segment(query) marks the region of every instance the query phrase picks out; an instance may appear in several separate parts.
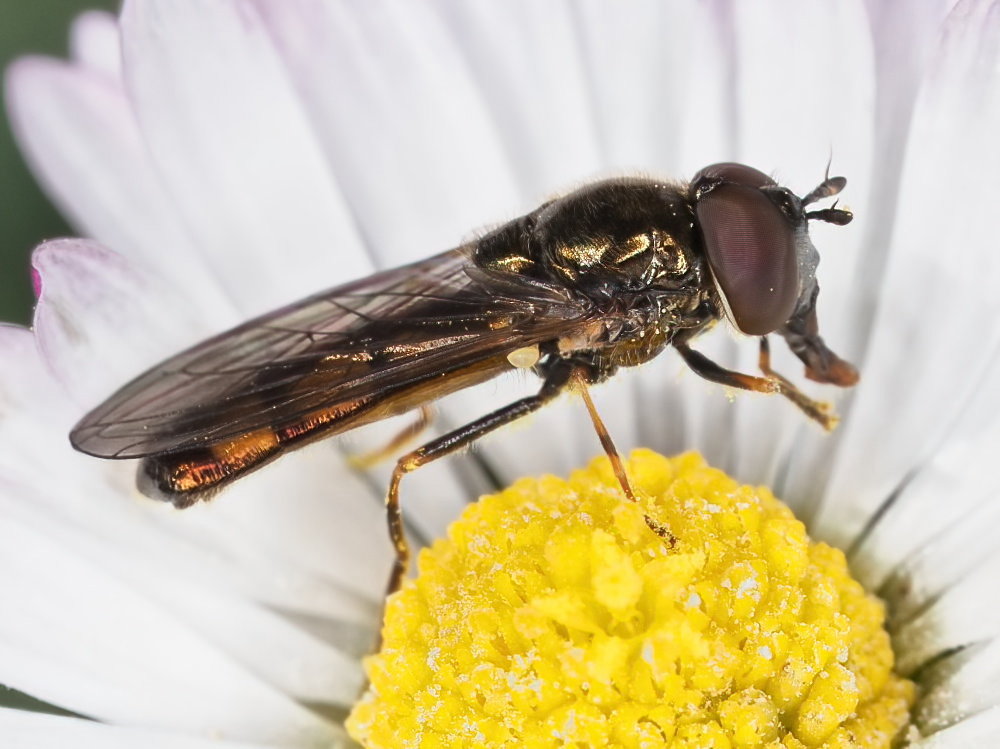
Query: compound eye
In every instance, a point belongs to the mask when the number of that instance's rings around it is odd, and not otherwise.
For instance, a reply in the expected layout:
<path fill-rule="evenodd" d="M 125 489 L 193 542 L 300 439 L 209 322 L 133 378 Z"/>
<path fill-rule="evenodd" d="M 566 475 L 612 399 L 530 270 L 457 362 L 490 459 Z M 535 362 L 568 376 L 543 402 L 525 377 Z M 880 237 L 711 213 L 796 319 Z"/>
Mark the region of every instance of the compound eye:
<path fill-rule="evenodd" d="M 750 335 L 765 335 L 781 327 L 791 317 L 800 291 L 794 231 L 789 221 L 768 197 L 755 185 L 725 182 L 711 190 L 697 201 L 696 211 L 710 266 L 735 324 L 743 332 Z M 741 165 L 720 165 L 739 167 L 744 170 L 757 171 Z"/>
<path fill-rule="evenodd" d="M 724 162 L 711 165 L 700 170 L 691 181 L 696 184 L 703 180 L 720 181 L 739 184 L 751 187 L 760 187 L 777 185 L 772 178 L 758 170 L 743 164 L 732 162 Z"/>

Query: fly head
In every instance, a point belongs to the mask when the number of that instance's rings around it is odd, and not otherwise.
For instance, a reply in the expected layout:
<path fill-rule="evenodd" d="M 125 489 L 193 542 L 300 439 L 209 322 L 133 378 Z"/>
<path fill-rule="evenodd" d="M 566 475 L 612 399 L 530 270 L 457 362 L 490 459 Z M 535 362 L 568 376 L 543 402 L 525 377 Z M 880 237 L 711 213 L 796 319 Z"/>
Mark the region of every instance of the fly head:
<path fill-rule="evenodd" d="M 839 193 L 847 183 L 843 177 L 826 177 L 818 187 L 801 198 L 760 171 L 748 166 L 732 162 L 715 164 L 699 171 L 691 183 L 691 196 L 707 260 L 727 316 L 739 330 L 748 335 L 764 336 L 775 331 L 785 337 L 792 351 L 806 364 L 806 375 L 815 380 L 845 386 L 856 383 L 858 376 L 854 367 L 829 351 L 819 335 L 816 314 L 818 253 L 808 235 L 808 222 L 816 219 L 844 226 L 853 218 L 851 212 L 835 207 L 807 212 L 806 205 Z"/>

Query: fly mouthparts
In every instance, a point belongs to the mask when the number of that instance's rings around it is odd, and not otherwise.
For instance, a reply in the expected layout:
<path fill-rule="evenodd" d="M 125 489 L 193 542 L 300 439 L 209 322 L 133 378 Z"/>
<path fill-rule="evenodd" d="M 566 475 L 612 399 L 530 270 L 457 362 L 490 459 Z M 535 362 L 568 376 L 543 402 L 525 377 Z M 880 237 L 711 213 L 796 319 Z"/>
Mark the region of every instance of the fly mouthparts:
<path fill-rule="evenodd" d="M 805 213 L 806 218 L 812 220 L 818 220 L 841 226 L 848 224 L 853 220 L 853 213 L 847 209 L 829 208 L 815 211 L 810 211 Z"/>

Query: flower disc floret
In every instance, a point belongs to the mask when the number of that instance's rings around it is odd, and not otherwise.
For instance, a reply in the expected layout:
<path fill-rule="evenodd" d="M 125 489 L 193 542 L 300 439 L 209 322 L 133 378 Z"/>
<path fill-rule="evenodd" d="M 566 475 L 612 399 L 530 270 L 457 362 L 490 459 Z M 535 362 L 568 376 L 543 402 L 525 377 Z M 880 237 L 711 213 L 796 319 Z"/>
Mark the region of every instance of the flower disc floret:
<path fill-rule="evenodd" d="M 626 468 L 641 501 L 626 501 L 605 458 L 563 480 L 551 476 L 524 480 L 469 507 L 444 538 L 420 554 L 419 575 L 388 601 L 381 651 L 365 663 L 371 686 L 347 722 L 352 735 L 368 747 L 691 747 L 888 747 L 907 725 L 915 687 L 893 672 L 894 658 L 884 624 L 884 606 L 851 578 L 842 552 L 809 540 L 804 527 L 767 489 L 742 486 L 692 453 L 669 459 L 648 451 L 637 451 Z"/>

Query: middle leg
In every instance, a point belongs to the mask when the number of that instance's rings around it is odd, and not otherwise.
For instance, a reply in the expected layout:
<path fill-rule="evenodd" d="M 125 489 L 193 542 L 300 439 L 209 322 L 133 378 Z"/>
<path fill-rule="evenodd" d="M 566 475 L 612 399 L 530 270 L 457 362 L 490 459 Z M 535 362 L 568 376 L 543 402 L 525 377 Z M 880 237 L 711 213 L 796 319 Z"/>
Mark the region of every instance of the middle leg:
<path fill-rule="evenodd" d="M 581 371 L 577 371 L 574 380 L 575 387 L 580 393 L 585 403 L 593 425 L 625 496 L 632 502 L 639 502 L 629 482 L 622 459 L 589 393 L 588 382 Z M 677 539 L 668 528 L 652 519 L 649 515 L 643 515 L 647 527 L 668 544 L 670 548 L 676 547 Z"/>
<path fill-rule="evenodd" d="M 574 374 L 575 366 L 567 361 L 564 366 L 557 367 L 547 376 L 538 394 L 517 401 L 437 438 L 401 457 L 393 472 L 386 498 L 386 509 L 389 534 L 396 553 L 396 558 L 387 585 L 386 595 L 390 595 L 399 589 L 407 569 L 409 557 L 409 547 L 405 537 L 400 504 L 400 483 L 405 475 L 428 463 L 464 449 L 480 438 L 500 427 L 538 410 L 562 392 Z"/>

